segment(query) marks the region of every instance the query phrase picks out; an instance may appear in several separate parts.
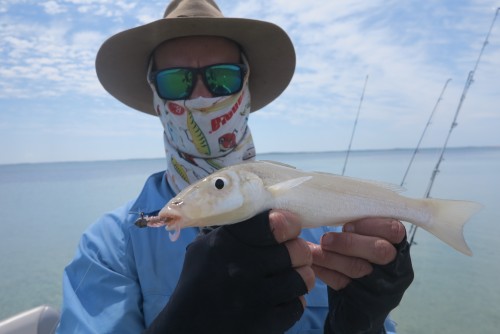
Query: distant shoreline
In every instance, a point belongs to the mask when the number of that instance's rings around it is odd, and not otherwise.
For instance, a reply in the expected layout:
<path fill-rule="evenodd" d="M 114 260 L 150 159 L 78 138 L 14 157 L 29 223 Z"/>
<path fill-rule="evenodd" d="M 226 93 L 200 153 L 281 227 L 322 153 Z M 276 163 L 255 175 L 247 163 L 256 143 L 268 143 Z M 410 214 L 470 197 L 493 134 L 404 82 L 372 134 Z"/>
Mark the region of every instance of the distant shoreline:
<path fill-rule="evenodd" d="M 70 164 L 77 163 L 115 162 L 134 161 L 140 161 L 166 159 L 163 157 L 152 157 L 148 158 L 130 158 L 103 160 L 79 160 L 57 161 L 26 162 L 8 163 L 0 164 L 0 166 L 32 165 L 37 164 L 62 164 L 66 163 Z M 266 152 L 258 153 L 257 157 L 261 156 L 278 155 L 288 155 L 327 154 L 346 154 L 348 150 L 332 150 L 330 151 L 288 151 Z M 355 149 L 350 151 L 350 154 L 379 153 L 388 152 L 413 152 L 416 148 L 382 148 L 378 149 Z M 445 151 L 476 150 L 500 150 L 500 145 L 495 146 L 466 146 L 448 147 Z M 420 148 L 418 152 L 429 152 L 442 150 L 442 148 L 436 147 L 428 147 L 426 148 Z"/>
<path fill-rule="evenodd" d="M 329 151 L 282 151 L 272 152 L 258 153 L 258 155 L 269 155 L 292 154 L 329 154 L 334 153 L 339 154 L 343 153 L 343 154 L 347 153 L 347 150 L 333 150 Z M 382 148 L 378 149 L 357 149 L 351 150 L 351 153 L 359 153 L 382 152 L 404 152 L 408 151 L 413 152 L 416 148 Z M 500 145 L 496 146 L 469 146 L 447 147 L 446 151 L 452 150 L 456 151 L 461 150 L 496 150 L 500 149 Z M 427 148 L 420 148 L 419 151 L 424 151 L 428 152 L 435 151 L 439 151 L 443 148 L 435 147 L 429 147 Z"/>

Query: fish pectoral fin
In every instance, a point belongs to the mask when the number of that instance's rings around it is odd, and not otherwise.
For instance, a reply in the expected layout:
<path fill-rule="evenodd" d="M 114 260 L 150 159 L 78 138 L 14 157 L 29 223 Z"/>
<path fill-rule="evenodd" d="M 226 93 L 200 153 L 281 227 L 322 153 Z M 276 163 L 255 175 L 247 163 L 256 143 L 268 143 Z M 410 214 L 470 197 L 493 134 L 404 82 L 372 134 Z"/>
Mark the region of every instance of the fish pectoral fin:
<path fill-rule="evenodd" d="M 312 176 L 303 176 L 305 177 L 301 177 L 292 179 L 269 186 L 267 189 L 274 197 L 279 196 L 285 193 L 289 190 L 296 187 L 312 178 Z"/>

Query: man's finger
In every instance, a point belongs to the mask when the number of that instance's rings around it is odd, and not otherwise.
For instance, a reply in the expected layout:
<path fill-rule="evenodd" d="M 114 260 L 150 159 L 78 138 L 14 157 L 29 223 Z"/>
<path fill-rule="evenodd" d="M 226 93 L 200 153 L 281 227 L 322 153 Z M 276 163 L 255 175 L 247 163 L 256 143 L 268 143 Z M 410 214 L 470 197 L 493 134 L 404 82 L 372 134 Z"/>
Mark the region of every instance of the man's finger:
<path fill-rule="evenodd" d="M 287 211 L 281 210 L 271 210 L 269 216 L 270 228 L 277 242 L 280 243 L 297 238 L 301 231 L 301 223 L 297 216 Z"/>
<path fill-rule="evenodd" d="M 346 256 L 328 251 L 323 250 L 320 246 L 309 242 L 309 246 L 312 254 L 314 265 L 340 273 L 351 278 L 361 278 L 371 273 L 373 269 L 372 265 L 367 261 L 357 257 Z"/>
<path fill-rule="evenodd" d="M 288 251 L 293 268 L 296 268 L 304 266 L 311 266 L 313 259 L 311 249 L 308 244 L 304 239 L 298 238 L 284 243 Z"/>
<path fill-rule="evenodd" d="M 332 252 L 351 257 L 357 257 L 368 261 L 375 264 L 385 265 L 394 260 L 397 250 L 389 241 L 376 237 L 361 235 L 354 233 L 342 233 L 330 232 L 323 235 L 320 242 L 323 250 Z"/>
<path fill-rule="evenodd" d="M 404 226 L 400 221 L 390 218 L 366 218 L 344 224 L 343 231 L 368 236 L 378 237 L 386 240 L 393 244 L 399 244 L 404 238 L 406 234 L 406 230 Z"/>
<path fill-rule="evenodd" d="M 326 284 L 335 290 L 339 290 L 347 286 L 351 281 L 351 279 L 343 274 L 340 273 L 333 270 L 330 270 L 319 266 L 313 265 L 312 268 L 316 276 Z"/>

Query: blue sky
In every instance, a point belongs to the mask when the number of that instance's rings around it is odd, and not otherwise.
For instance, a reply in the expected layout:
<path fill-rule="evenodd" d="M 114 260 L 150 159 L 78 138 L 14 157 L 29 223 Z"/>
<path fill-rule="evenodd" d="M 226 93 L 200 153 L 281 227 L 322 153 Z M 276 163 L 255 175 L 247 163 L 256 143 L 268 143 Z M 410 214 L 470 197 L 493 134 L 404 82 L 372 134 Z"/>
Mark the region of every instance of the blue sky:
<path fill-rule="evenodd" d="M 473 69 L 500 0 L 355 0 L 349 1 L 299 0 L 218 0 L 218 4 L 226 16 L 251 18 L 271 21 L 283 27 L 289 34 L 296 47 L 297 71 L 287 91 L 266 108 L 251 115 L 250 122 L 258 152 L 345 150 L 348 146 L 365 79 L 369 76 L 352 149 L 366 149 L 414 147 L 447 79 L 452 78 L 439 104 L 435 118 L 423 142 L 423 147 L 441 147 L 449 128 L 469 72 Z M 0 159 L 1 163 L 96 160 L 163 157 L 162 127 L 158 119 L 126 107 L 107 94 L 97 80 L 94 68 L 95 54 L 103 41 L 117 32 L 159 19 L 166 5 L 164 1 L 70 0 L 0 0 Z M 500 16 L 493 29 L 463 106 L 449 146 L 500 146 Z"/>

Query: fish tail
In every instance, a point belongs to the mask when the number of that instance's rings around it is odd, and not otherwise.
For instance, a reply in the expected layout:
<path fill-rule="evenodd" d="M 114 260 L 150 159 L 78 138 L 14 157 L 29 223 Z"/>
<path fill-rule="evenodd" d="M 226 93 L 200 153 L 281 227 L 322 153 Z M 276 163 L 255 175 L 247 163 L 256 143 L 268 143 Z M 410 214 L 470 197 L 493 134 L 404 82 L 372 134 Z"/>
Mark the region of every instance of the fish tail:
<path fill-rule="evenodd" d="M 463 233 L 463 227 L 470 218 L 482 208 L 481 204 L 475 202 L 432 199 L 424 199 L 424 201 L 428 203 L 431 210 L 431 219 L 429 223 L 421 227 L 434 235 L 452 247 L 466 255 L 472 256 L 472 252 L 465 241 Z"/>

